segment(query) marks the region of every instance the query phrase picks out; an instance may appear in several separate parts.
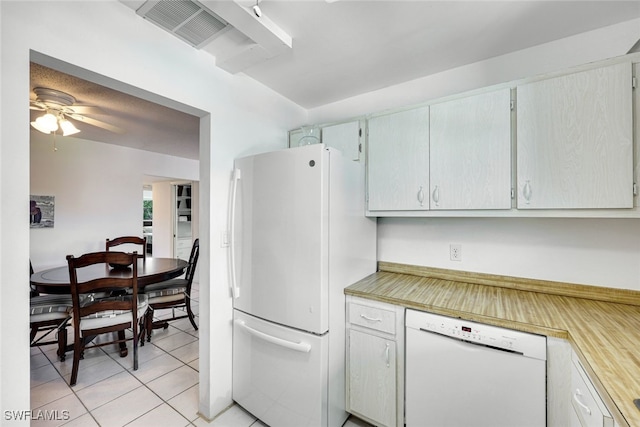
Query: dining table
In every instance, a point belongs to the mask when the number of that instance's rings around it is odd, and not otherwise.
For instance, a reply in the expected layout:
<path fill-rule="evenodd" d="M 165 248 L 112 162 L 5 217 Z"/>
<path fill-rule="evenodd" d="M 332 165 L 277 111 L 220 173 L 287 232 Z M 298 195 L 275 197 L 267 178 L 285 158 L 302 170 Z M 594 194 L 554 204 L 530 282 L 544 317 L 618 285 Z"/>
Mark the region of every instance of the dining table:
<path fill-rule="evenodd" d="M 175 278 L 183 274 L 188 262 L 179 258 L 165 258 L 147 257 L 137 259 L 138 286 L 139 291 L 143 291 L 145 286 Z M 40 293 L 51 294 L 71 294 L 71 288 L 68 264 L 32 273 L 30 280 L 32 288 Z M 95 264 L 77 270 L 78 280 L 83 282 L 97 278 L 106 277 L 129 278 L 132 274 L 132 268 L 115 268 L 105 264 Z M 126 357 L 128 353 L 125 343 L 120 343 L 120 357 Z M 72 350 L 74 346 L 68 345 L 66 351 Z M 61 360 L 64 360 L 64 355 L 61 355 Z"/>
<path fill-rule="evenodd" d="M 138 279 L 138 287 L 141 292 L 147 285 L 175 278 L 183 274 L 188 262 L 179 258 L 165 258 L 148 257 L 137 259 Z M 36 272 L 32 274 L 30 279 L 32 287 L 40 293 L 53 294 L 70 294 L 71 290 L 68 265 L 64 265 Z M 89 280 L 102 277 L 117 277 L 126 278 L 131 277 L 132 268 L 113 268 L 105 264 L 96 264 L 77 270 L 78 280 L 83 282 Z"/>

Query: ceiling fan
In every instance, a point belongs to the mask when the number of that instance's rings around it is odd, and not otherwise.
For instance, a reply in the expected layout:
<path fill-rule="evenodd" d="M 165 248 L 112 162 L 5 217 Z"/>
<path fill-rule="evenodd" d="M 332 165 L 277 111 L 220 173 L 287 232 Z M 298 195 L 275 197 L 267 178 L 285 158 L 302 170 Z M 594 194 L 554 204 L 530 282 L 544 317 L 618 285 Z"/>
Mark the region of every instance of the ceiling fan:
<path fill-rule="evenodd" d="M 99 110 L 95 107 L 75 104 L 76 100 L 73 96 L 64 92 L 54 89 L 39 87 L 33 89 L 36 96 L 36 100 L 30 100 L 30 109 L 45 112 L 45 114 L 35 119 L 31 124 L 31 126 L 43 133 L 53 133 L 61 129 L 64 137 L 80 132 L 68 118 L 116 133 L 124 133 L 124 130 L 118 127 L 93 118 L 87 117 L 86 114 L 99 114 Z"/>

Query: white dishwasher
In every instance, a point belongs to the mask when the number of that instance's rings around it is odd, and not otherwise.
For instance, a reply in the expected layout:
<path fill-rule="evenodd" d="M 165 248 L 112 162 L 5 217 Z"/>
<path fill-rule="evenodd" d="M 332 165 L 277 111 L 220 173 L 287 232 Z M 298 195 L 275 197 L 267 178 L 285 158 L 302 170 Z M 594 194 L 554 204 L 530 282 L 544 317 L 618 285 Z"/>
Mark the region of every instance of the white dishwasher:
<path fill-rule="evenodd" d="M 406 373 L 405 418 L 407 427 L 529 427 L 546 425 L 546 337 L 429 313 L 406 309 Z"/>

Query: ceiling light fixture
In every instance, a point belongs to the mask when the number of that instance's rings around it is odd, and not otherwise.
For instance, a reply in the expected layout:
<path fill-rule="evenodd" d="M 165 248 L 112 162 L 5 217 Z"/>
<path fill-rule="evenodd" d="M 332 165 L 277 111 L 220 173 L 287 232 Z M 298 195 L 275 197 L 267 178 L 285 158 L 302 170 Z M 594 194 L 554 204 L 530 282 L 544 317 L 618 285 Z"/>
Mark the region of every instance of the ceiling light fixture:
<path fill-rule="evenodd" d="M 252 7 L 253 12 L 255 15 L 255 16 L 259 18 L 262 17 L 262 12 L 258 4 L 260 0 L 256 0 L 256 4 Z"/>
<path fill-rule="evenodd" d="M 47 110 L 43 116 L 37 117 L 35 121 L 31 122 L 31 126 L 43 133 L 48 134 L 56 132 L 59 128 L 62 129 L 63 136 L 68 136 L 81 132 L 72 123 L 61 115 L 56 115 Z"/>
<path fill-rule="evenodd" d="M 75 134 L 80 132 L 80 130 L 75 127 L 70 121 L 64 118 L 60 118 L 62 119 L 59 119 L 59 125 L 63 132 L 63 136 L 67 136 Z"/>

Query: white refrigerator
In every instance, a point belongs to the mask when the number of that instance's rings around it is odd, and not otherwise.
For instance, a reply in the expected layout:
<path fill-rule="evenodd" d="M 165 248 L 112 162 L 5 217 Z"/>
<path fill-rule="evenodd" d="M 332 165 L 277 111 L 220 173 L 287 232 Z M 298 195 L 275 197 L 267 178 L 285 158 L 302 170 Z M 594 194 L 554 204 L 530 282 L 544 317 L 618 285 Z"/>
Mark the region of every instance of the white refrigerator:
<path fill-rule="evenodd" d="M 345 410 L 345 300 L 343 288 L 376 271 L 376 221 L 364 215 L 364 171 L 361 162 L 344 159 L 339 151 L 317 144 L 240 158 L 235 161 L 232 183 L 230 209 L 230 261 L 231 283 L 234 305 L 233 336 L 233 400 L 270 427 L 340 427 L 348 416 Z"/>

